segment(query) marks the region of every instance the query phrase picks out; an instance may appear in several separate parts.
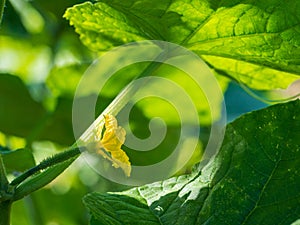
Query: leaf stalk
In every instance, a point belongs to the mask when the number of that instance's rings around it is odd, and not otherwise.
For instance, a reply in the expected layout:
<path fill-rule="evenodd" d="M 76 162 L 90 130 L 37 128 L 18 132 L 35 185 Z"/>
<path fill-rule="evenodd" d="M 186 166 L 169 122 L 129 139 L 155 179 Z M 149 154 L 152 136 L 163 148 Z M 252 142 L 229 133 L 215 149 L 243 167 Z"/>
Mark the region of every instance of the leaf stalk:
<path fill-rule="evenodd" d="M 8 182 L 6 175 L 6 171 L 3 160 L 1 154 L 0 157 L 0 191 L 5 191 L 7 190 Z M 1 197 L 0 199 L 1 201 Z"/>
<path fill-rule="evenodd" d="M 79 155 L 81 153 L 81 149 L 77 147 L 71 147 L 71 148 L 55 155 L 51 157 L 45 159 L 37 165 L 36 166 L 29 169 L 13 180 L 10 184 L 12 186 L 17 186 L 29 177 L 43 170 L 62 162 L 69 160 L 69 159 Z"/>

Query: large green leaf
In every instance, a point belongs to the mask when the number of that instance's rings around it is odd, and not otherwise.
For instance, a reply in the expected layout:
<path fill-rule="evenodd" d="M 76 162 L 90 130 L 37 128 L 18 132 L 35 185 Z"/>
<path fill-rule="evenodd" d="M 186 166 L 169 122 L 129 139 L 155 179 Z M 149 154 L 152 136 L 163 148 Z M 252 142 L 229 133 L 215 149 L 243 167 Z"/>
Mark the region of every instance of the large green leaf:
<path fill-rule="evenodd" d="M 240 0 L 215 2 L 207 0 L 170 0 L 166 1 L 134 0 L 125 1 L 109 0 L 103 0 L 94 4 L 88 2 L 72 7 L 66 11 L 65 16 L 75 28 L 84 44 L 96 51 L 105 51 L 111 48 L 125 43 L 147 39 L 162 40 L 177 43 L 194 51 L 208 61 L 211 67 L 222 71 L 229 76 L 253 88 L 267 90 L 275 88 L 285 88 L 293 81 L 299 78 L 300 53 L 299 49 L 300 43 L 300 1 L 290 1 L 270 0 L 261 2 L 257 0 L 249 1 Z"/>
<path fill-rule="evenodd" d="M 216 156 L 201 170 L 190 175 L 182 176 L 136 188 L 120 193 L 110 193 L 106 194 L 94 193 L 87 195 L 84 199 L 85 204 L 92 214 L 92 224 L 133 224 L 137 221 L 141 224 L 264 224 L 290 224 L 299 218 L 300 210 L 300 197 L 299 193 L 300 179 L 299 167 L 300 159 L 300 100 L 276 105 L 268 108 L 250 113 L 241 117 L 227 126 L 225 137 L 221 148 Z"/>

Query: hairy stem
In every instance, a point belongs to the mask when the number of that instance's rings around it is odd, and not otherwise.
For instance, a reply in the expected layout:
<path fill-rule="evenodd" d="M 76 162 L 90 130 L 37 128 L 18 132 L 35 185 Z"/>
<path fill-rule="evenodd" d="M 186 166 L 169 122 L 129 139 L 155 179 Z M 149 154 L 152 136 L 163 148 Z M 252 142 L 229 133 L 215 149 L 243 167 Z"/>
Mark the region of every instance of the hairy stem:
<path fill-rule="evenodd" d="M 79 155 L 81 152 L 81 151 L 78 147 L 74 147 L 62 152 L 55 155 L 49 158 L 47 158 L 34 167 L 33 167 L 29 169 L 13 180 L 10 184 L 11 186 L 15 186 L 19 184 L 29 177 L 36 173 L 40 171 L 48 168 L 52 166 L 70 159 L 71 158 L 72 158 Z"/>
<path fill-rule="evenodd" d="M 6 0 L 0 0 L 0 26 L 1 24 L 4 11 L 5 4 Z"/>
<path fill-rule="evenodd" d="M 10 216 L 11 206 L 12 202 L 10 201 L 2 201 L 4 202 L 0 202 L 0 225 L 10 225 Z"/>

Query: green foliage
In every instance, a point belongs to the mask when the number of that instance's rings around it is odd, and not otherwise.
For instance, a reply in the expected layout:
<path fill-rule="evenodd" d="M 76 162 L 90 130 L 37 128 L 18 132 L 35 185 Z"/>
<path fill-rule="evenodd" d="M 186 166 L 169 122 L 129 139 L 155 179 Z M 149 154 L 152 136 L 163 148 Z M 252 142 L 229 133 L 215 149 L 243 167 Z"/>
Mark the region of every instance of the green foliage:
<path fill-rule="evenodd" d="M 182 176 L 136 188 L 120 193 L 111 193 L 107 194 L 93 193 L 86 196 L 83 200 L 93 216 L 90 224 L 133 224 L 136 220 L 141 224 L 267 224 L 289 224 L 298 218 L 300 212 L 298 207 L 300 199 L 298 189 L 300 182 L 299 170 L 298 166 L 300 162 L 300 117 L 299 113 L 300 107 L 300 100 L 277 105 L 265 109 L 253 112 L 243 116 L 227 126 L 225 137 L 221 148 L 217 155 L 202 169 L 190 175 Z"/>
<path fill-rule="evenodd" d="M 71 116 L 72 104 L 72 100 L 67 98 L 58 98 L 55 108 L 53 112 L 46 110 L 42 103 L 37 102 L 32 96 L 25 85 L 19 77 L 7 74 L 0 74 L 0 91 L 1 95 L 0 102 L 1 106 L 0 119 L 1 126 L 0 130 L 6 134 L 24 137 L 29 141 L 36 140 L 49 140 L 68 145 L 74 144 L 74 138 L 72 132 Z"/>
<path fill-rule="evenodd" d="M 1 96 L 0 100 L 1 110 L 0 115 L 1 131 L 12 135 L 16 135 L 26 137 L 30 135 L 30 128 L 36 127 L 39 121 L 45 116 L 46 112 L 40 104 L 33 100 L 28 90 L 20 78 L 11 75 L 5 74 L 0 74 L 0 90 Z"/>
<path fill-rule="evenodd" d="M 251 88 L 259 90 L 272 90 L 286 87 L 300 76 L 300 2 L 291 0 L 285 1 L 276 0 L 258 1 L 226 0 L 222 1 L 202 0 L 102 0 L 94 2 L 80 0 L 62 1 L 33 1 L 11 0 L 6 3 L 5 11 L 0 29 L 0 144 L 19 150 L 12 151 L 1 147 L 0 156 L 0 212 L 4 214 L 6 199 L 17 200 L 45 186 L 63 172 L 76 158 L 72 158 L 38 171 L 15 187 L 7 187 L 15 175 L 35 166 L 35 158 L 47 156 L 47 148 L 42 148 L 41 141 L 55 149 L 72 145 L 75 141 L 72 128 L 72 105 L 75 90 L 88 65 L 100 55 L 113 48 L 131 42 L 142 40 L 161 40 L 175 43 L 195 52 L 207 63 L 215 75 L 221 88 L 225 93 L 230 79 Z M 62 182 L 57 181 L 22 201 L 18 201 L 12 211 L 12 224 L 86 224 L 88 216 L 79 199 L 87 192 L 94 190 L 103 192 L 88 194 L 84 199 L 84 203 L 92 216 L 90 224 L 160 224 L 292 224 L 299 224 L 299 195 L 298 190 L 300 178 L 298 174 L 300 137 L 299 100 L 289 103 L 278 105 L 243 116 L 227 126 L 225 139 L 218 154 L 202 169 L 195 167 L 192 174 L 177 177 L 121 192 L 110 192 L 125 188 L 100 178 L 79 164 L 71 173 L 66 172 Z M 156 116 L 162 117 L 168 126 L 168 132 L 163 142 L 150 152 L 138 152 L 124 146 L 133 165 L 149 165 L 167 157 L 172 151 L 180 132 L 178 115 L 172 106 L 162 101 L 149 98 L 137 103 L 130 114 L 130 127 L 135 135 L 146 139 L 150 134 L 148 126 L 150 119 Z M 221 98 L 214 99 L 214 105 L 219 105 L 216 115 L 212 115 L 206 98 L 185 73 L 163 64 L 151 76 L 167 78 L 179 84 L 191 97 L 201 119 L 201 136 L 193 158 L 179 173 L 189 172 L 193 164 L 198 161 L 206 144 L 211 123 L 221 115 Z M 96 116 L 100 114 L 128 83 L 141 74 L 149 63 L 138 63 L 119 70 L 104 86 L 96 106 Z M 88 103 L 100 90 L 86 90 L 79 100 Z M 145 86 L 143 91 L 152 91 L 158 94 L 166 92 L 163 87 Z M 82 121 L 81 130 L 85 130 L 93 121 Z M 64 15 L 75 28 L 77 35 L 62 17 Z M 4 0 L 0 0 L 0 23 L 2 15 Z M 106 66 L 112 68 L 121 61 L 112 61 Z M 176 164 L 182 164 L 180 155 Z M 181 150 L 189 149 L 188 144 Z M 208 82 L 201 85 L 211 86 Z M 66 191 L 54 191 L 61 188 Z M 16 139 L 23 140 L 16 144 Z"/>
<path fill-rule="evenodd" d="M 284 88 L 299 75 L 299 53 L 298 49 L 300 37 L 298 30 L 300 29 L 299 20 L 299 1 L 293 1 L 283 2 L 279 0 L 272 0 L 265 2 L 254 1 L 245 3 L 241 1 L 223 1 L 217 5 L 206 0 L 198 1 L 175 0 L 171 1 L 157 1 L 141 0 L 119 1 L 103 0 L 95 4 L 88 2 L 72 7 L 66 11 L 65 16 L 75 28 L 84 44 L 94 51 L 105 51 L 120 44 L 147 39 L 162 40 L 179 44 L 195 52 L 209 62 L 212 68 L 231 77 L 236 80 L 256 89 Z M 287 73 L 279 73 L 275 70 L 283 71 Z M 262 71 L 267 76 L 262 76 Z"/>

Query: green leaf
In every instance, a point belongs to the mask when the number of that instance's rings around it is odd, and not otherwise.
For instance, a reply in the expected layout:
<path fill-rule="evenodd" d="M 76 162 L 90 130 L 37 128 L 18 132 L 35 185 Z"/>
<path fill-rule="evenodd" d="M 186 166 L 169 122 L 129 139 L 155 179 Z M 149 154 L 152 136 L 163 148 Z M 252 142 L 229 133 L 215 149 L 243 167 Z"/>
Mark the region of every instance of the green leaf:
<path fill-rule="evenodd" d="M 124 16 L 117 11 L 105 4 L 96 4 L 94 5 L 89 2 L 83 4 L 84 8 L 82 10 L 80 6 L 74 6 L 74 11 L 66 11 L 65 17 L 69 18 L 72 16 L 71 24 L 76 24 L 76 31 L 83 34 L 81 37 L 83 42 L 88 43 L 95 48 L 101 50 L 105 50 L 114 46 L 113 43 L 117 45 L 137 40 L 143 40 L 142 34 L 136 25 L 132 23 Z M 90 41 L 96 41 L 93 43 Z"/>
<path fill-rule="evenodd" d="M 208 19 L 195 31 L 187 43 L 190 49 L 194 50 L 204 55 L 209 55 L 220 56 L 226 58 L 231 58 L 265 66 L 276 69 L 294 73 L 299 75 L 299 53 L 300 35 L 298 31 L 300 27 L 299 23 L 300 19 L 297 15 L 299 15 L 299 6 L 300 2 L 295 1 L 285 2 L 277 0 L 263 1 L 265 2 L 257 1 L 246 3 L 239 1 L 235 1 L 236 3 L 229 1 L 222 2 L 216 11 L 212 13 Z"/>
<path fill-rule="evenodd" d="M 18 200 L 31 193 L 43 187 L 49 183 L 62 173 L 77 157 L 74 157 L 68 160 L 57 164 L 43 171 L 42 172 L 27 179 L 18 186 L 16 187 L 15 192 L 13 198 L 14 201 Z"/>
<path fill-rule="evenodd" d="M 35 166 L 35 161 L 31 151 L 29 149 L 25 148 L 21 149 L 19 149 L 12 151 L 8 150 L 2 151 L 2 149 L 0 149 L 0 153 L 4 162 L 6 170 L 7 173 L 18 172 L 22 172 L 34 166 Z"/>
<path fill-rule="evenodd" d="M 300 213 L 299 203 L 300 199 L 299 191 L 300 181 L 299 165 L 300 161 L 300 100 L 287 103 L 275 105 L 268 108 L 250 113 L 241 117 L 227 126 L 225 137 L 221 148 L 216 156 L 199 172 L 131 189 L 125 192 L 104 194 L 94 193 L 87 195 L 84 199 L 85 204 L 92 214 L 92 224 L 133 224 L 136 220 L 143 224 L 267 224 L 289 224 L 297 220 Z M 148 216 L 140 218 L 137 210 Z"/>
<path fill-rule="evenodd" d="M 15 76 L 6 74 L 0 74 L 0 131 L 10 135 L 14 135 L 19 136 L 26 137 L 30 135 L 34 127 L 38 126 L 39 122 L 41 122 L 45 116 L 46 112 L 42 105 L 34 100 L 31 96 L 28 90 L 24 84 L 21 79 Z"/>
<path fill-rule="evenodd" d="M 57 87 L 57 91 L 65 95 L 56 99 L 56 106 L 52 112 L 46 110 L 42 103 L 35 101 L 30 94 L 28 89 L 21 79 L 19 77 L 7 74 L 0 74 L 0 131 L 7 135 L 13 135 L 23 137 L 28 141 L 41 140 L 49 140 L 64 145 L 72 145 L 75 140 L 72 125 L 72 107 L 73 99 L 68 96 L 67 91 L 62 88 Z M 90 123 L 93 121 L 83 121 L 86 123 L 84 129 Z M 86 96 L 82 98 L 86 101 L 91 96 Z"/>
<path fill-rule="evenodd" d="M 108 195 L 96 196 L 92 194 L 85 198 L 89 200 L 87 204 L 90 206 L 93 204 L 96 206 L 100 204 L 102 205 L 101 210 L 93 210 L 93 217 L 91 220 L 91 224 L 100 224 L 99 222 L 101 221 L 101 224 L 105 225 L 111 224 L 112 225 L 131 224 L 135 221 L 142 225 L 151 224 L 153 225 L 158 224 L 158 221 L 154 214 L 148 209 L 148 207 L 137 200 L 126 196 L 118 196 Z M 117 211 L 114 210 L 114 205 L 119 204 L 123 210 Z M 122 221 L 118 220 L 119 215 L 122 219 Z"/>
<path fill-rule="evenodd" d="M 246 84 L 248 87 L 259 90 L 273 90 L 279 88 L 283 89 L 287 87 L 296 80 L 300 79 L 300 76 L 290 73 L 284 72 L 264 66 L 253 64 L 240 60 L 233 59 L 220 57 L 216 56 L 212 56 L 202 55 L 202 57 L 215 71 L 228 76 L 232 79 L 239 83 Z"/>
<path fill-rule="evenodd" d="M 74 6 L 66 11 L 65 16 L 75 28 L 76 32 L 80 34 L 81 39 L 85 45 L 95 51 L 105 51 L 119 45 L 134 41 L 149 39 L 162 40 L 177 43 L 195 52 L 209 62 L 210 66 L 214 69 L 223 71 L 228 76 L 253 88 L 265 90 L 276 88 L 285 88 L 292 82 L 299 78 L 300 64 L 300 53 L 299 49 L 300 43 L 300 2 L 296 1 L 283 2 L 279 0 L 257 1 L 245 2 L 241 0 L 231 1 L 222 1 L 218 3 L 207 0 L 198 1 L 176 0 L 163 1 L 137 0 L 120 1 L 114 0 L 103 0 L 94 4 L 88 2 Z"/>
<path fill-rule="evenodd" d="M 0 113 L 0 131 L 8 135 L 13 135 L 25 138 L 29 140 L 51 140 L 65 145 L 74 143 L 74 136 L 72 130 L 72 100 L 67 98 L 58 99 L 56 109 L 51 113 L 46 111 L 42 104 L 34 100 L 30 94 L 27 88 L 20 78 L 12 75 L 4 74 L 0 74 L 0 104 L 1 108 Z"/>

